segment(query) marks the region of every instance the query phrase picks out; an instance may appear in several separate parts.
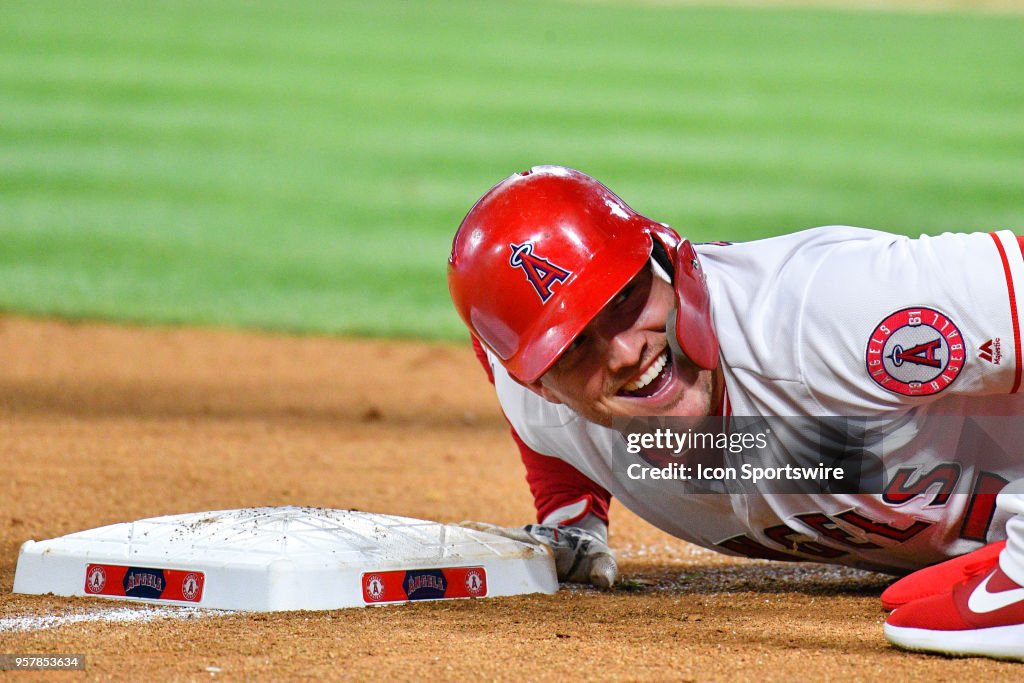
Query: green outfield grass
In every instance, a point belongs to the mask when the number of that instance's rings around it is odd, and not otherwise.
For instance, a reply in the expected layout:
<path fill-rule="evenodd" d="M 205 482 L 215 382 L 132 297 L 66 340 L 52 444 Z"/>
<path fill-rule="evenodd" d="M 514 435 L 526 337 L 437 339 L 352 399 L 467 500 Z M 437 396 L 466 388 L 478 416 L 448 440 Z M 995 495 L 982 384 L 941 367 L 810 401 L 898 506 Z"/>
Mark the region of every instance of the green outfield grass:
<path fill-rule="evenodd" d="M 448 301 L 444 272 L 452 232 L 473 201 L 501 176 L 536 163 L 568 163 L 602 178 L 636 208 L 698 239 L 748 239 L 833 222 L 911 233 L 1008 227 L 1024 232 L 1024 16 L 595 5 L 508 1 L 236 2 L 73 2 L 4 2 L 0 10 L 0 310 L 161 323 L 181 322 L 344 333 L 452 338 L 464 333 Z"/>

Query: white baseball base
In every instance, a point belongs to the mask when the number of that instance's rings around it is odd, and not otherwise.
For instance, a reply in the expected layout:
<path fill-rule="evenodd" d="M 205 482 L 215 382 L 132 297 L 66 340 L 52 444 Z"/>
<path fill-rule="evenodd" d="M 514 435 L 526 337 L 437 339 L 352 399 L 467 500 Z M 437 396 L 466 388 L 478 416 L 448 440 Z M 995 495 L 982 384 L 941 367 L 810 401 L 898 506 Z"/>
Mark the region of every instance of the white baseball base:
<path fill-rule="evenodd" d="M 553 560 L 546 550 L 491 534 L 418 519 L 345 510 L 293 507 L 266 507 L 167 516 L 111 525 L 43 541 L 26 541 L 20 551 L 14 583 L 14 593 L 101 597 L 141 602 L 251 611 L 320 610 L 404 602 L 412 600 L 503 596 L 533 593 L 554 593 L 559 589 Z"/>

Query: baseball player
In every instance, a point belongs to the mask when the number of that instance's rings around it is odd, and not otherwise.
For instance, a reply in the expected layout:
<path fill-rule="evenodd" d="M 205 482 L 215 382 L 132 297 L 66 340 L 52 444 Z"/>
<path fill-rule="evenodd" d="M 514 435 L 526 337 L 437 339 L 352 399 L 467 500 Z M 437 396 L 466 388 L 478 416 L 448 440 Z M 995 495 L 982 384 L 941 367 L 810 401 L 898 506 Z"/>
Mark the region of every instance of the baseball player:
<path fill-rule="evenodd" d="M 455 236 L 449 263 L 450 294 L 490 378 L 525 464 L 540 524 L 493 531 L 553 547 L 560 578 L 610 587 L 618 571 L 607 543 L 608 506 L 612 496 L 647 521 L 679 538 L 729 554 L 778 560 L 830 562 L 897 574 L 924 568 L 894 584 L 882 597 L 891 614 L 885 632 L 894 644 L 915 649 L 1024 659 L 1024 485 L 1024 460 L 1017 451 L 1024 436 L 1021 343 L 1024 244 L 1008 231 L 913 238 L 836 225 L 743 244 L 692 244 L 667 226 L 640 215 L 595 179 L 572 169 L 542 165 L 507 178 L 485 194 L 468 213 Z M 856 415 L 893 434 L 880 493 L 743 491 L 698 495 L 672 481 L 625 478 L 614 460 L 621 457 L 623 437 L 618 420 L 638 416 L 780 416 L 791 418 Z"/>

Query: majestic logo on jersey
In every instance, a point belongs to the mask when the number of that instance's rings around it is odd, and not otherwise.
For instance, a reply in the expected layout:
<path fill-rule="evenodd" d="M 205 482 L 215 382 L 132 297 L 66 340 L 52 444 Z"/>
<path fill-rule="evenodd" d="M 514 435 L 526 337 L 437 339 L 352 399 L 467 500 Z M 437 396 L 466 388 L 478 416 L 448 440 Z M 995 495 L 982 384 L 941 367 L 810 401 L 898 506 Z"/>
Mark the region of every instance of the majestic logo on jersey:
<path fill-rule="evenodd" d="M 978 357 L 986 361 L 995 365 L 999 365 L 1002 357 L 1001 348 L 1001 338 L 995 338 L 985 341 L 978 349 Z"/>
<path fill-rule="evenodd" d="M 890 391 L 908 396 L 924 396 L 941 392 L 955 380 L 962 370 L 965 362 L 964 341 L 957 326 L 946 316 L 935 309 L 920 307 L 903 309 L 889 315 L 874 329 L 867 344 L 866 364 L 869 375 L 880 386 Z"/>
<path fill-rule="evenodd" d="M 542 303 L 546 303 L 552 294 L 552 286 L 557 283 L 563 283 L 572 273 L 542 257 L 533 254 L 534 245 L 530 241 L 519 245 L 510 244 L 512 253 L 508 263 L 513 267 L 523 269 L 529 281 L 541 299 Z"/>

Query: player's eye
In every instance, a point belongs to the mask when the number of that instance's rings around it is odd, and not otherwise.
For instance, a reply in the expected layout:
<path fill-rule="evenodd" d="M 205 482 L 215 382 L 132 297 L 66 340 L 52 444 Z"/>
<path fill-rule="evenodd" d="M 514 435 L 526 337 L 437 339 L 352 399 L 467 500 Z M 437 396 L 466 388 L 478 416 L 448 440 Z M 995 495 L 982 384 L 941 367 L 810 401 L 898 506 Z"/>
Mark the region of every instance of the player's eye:
<path fill-rule="evenodd" d="M 633 284 L 627 284 L 613 300 L 613 306 L 621 306 L 628 300 L 637 287 Z"/>
<path fill-rule="evenodd" d="M 565 350 L 564 354 L 569 354 L 578 349 L 584 344 L 585 340 L 585 335 L 581 333 L 577 336 Z"/>
<path fill-rule="evenodd" d="M 587 342 L 587 338 L 586 334 L 582 333 L 575 338 L 561 355 L 552 367 L 552 369 L 562 372 L 570 370 L 580 362 L 584 355 L 579 352 Z"/>

